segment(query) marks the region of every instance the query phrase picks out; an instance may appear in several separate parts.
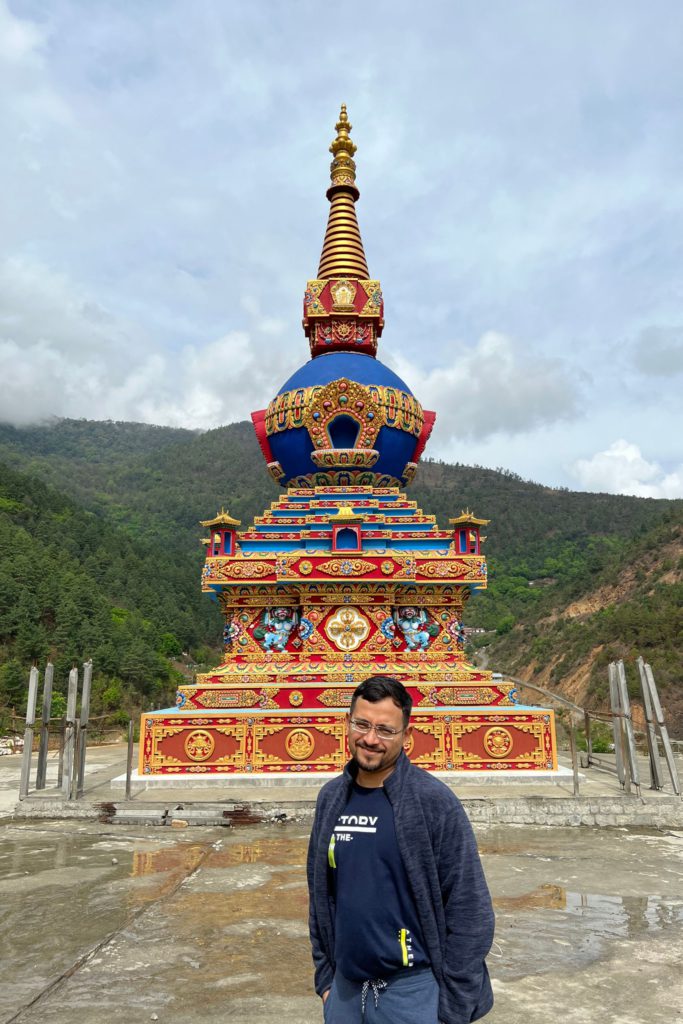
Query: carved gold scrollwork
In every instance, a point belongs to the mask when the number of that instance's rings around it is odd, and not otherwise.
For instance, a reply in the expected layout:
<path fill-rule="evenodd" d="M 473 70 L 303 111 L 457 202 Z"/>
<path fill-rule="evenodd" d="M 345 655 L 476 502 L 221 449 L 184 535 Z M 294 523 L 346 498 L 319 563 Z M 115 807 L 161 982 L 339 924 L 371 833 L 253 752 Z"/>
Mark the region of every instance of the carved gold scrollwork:
<path fill-rule="evenodd" d="M 317 571 L 327 575 L 352 577 L 362 575 L 377 569 L 373 563 L 360 559 L 343 558 L 345 559 L 332 559 L 317 566 Z"/>

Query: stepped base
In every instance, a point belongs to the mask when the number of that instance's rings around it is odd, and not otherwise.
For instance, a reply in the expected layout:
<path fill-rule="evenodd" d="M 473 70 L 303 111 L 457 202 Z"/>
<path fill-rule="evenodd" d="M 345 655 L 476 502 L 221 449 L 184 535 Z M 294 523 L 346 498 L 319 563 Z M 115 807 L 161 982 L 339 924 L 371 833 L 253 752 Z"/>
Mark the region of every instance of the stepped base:
<path fill-rule="evenodd" d="M 338 708 L 327 711 L 274 712 L 249 709 L 210 713 L 171 708 L 142 716 L 139 770 L 140 776 L 209 775 L 334 773 L 341 770 L 349 757 L 346 735 L 346 710 Z M 554 713 L 549 710 L 517 705 L 510 707 L 455 707 L 423 708 L 415 711 L 411 719 L 413 730 L 408 753 L 413 763 L 431 771 L 467 772 L 478 771 L 552 771 L 557 769 Z"/>

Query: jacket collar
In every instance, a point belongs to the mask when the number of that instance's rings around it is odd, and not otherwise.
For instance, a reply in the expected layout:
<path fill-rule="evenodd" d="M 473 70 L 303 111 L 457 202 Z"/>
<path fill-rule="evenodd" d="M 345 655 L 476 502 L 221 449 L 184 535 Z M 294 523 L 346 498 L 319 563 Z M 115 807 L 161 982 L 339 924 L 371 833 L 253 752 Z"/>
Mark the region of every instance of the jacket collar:
<path fill-rule="evenodd" d="M 393 803 L 395 797 L 401 789 L 406 773 L 410 766 L 410 762 L 404 750 L 402 750 L 392 772 L 386 779 L 382 785 L 385 790 L 389 799 Z M 343 775 L 349 787 L 356 781 L 358 770 L 358 765 L 354 758 L 347 762 L 343 771 Z"/>

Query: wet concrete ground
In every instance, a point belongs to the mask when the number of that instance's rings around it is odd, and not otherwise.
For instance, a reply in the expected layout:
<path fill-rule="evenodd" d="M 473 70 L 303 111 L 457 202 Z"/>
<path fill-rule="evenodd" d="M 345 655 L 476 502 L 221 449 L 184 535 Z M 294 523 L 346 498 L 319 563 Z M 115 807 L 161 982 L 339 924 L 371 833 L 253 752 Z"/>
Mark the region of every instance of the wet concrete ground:
<path fill-rule="evenodd" d="M 297 823 L 246 826 L 238 828 L 153 829 L 66 821 L 6 823 L 0 829 L 0 960 L 3 966 L 0 1006 L 1 1024 L 109 1024 L 157 1020 L 166 1024 L 285 1024 L 317 1024 L 322 1018 L 319 1000 L 314 996 L 306 924 L 307 899 L 303 867 L 309 828 Z M 476 830 L 497 910 L 496 942 L 490 960 L 497 1002 L 486 1024 L 577 1024 L 594 1020 L 608 1024 L 672 1024 L 683 1019 L 683 834 L 604 829 L 491 826 Z"/>

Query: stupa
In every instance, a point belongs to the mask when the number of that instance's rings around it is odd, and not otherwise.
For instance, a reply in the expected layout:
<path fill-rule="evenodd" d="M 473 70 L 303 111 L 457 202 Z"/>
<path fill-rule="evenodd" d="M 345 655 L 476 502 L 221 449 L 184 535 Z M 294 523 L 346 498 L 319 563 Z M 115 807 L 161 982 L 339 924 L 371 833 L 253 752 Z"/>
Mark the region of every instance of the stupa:
<path fill-rule="evenodd" d="M 410 758 L 430 771 L 554 770 L 557 766 L 553 711 L 519 705 L 508 685 L 468 663 L 463 647 L 463 610 L 471 592 L 486 588 L 487 569 L 482 550 L 486 521 L 465 510 L 443 529 L 402 492 L 413 478 L 435 420 L 400 377 L 375 357 L 385 318 L 380 282 L 370 276 L 357 219 L 356 150 L 346 109 L 342 106 L 331 151 L 330 212 L 317 276 L 305 288 L 303 325 L 312 357 L 286 381 L 266 408 L 251 415 L 269 473 L 285 489 L 279 499 L 246 529 L 224 510 L 201 524 L 208 530 L 202 588 L 220 605 L 225 618 L 223 664 L 178 689 L 176 707 L 142 716 L 139 772 L 143 775 L 277 775 L 336 773 L 348 759 L 345 720 L 354 687 L 371 674 L 393 675 L 408 687 L 415 703 Z"/>

